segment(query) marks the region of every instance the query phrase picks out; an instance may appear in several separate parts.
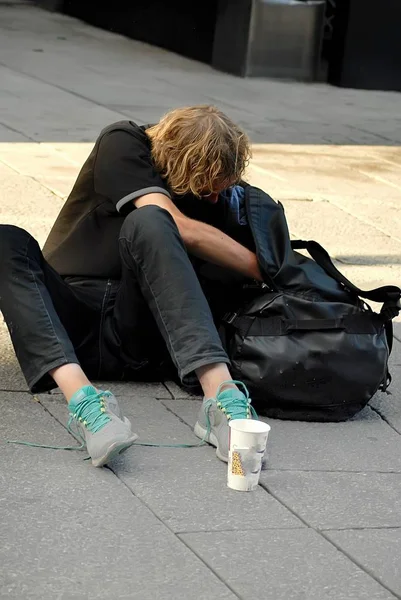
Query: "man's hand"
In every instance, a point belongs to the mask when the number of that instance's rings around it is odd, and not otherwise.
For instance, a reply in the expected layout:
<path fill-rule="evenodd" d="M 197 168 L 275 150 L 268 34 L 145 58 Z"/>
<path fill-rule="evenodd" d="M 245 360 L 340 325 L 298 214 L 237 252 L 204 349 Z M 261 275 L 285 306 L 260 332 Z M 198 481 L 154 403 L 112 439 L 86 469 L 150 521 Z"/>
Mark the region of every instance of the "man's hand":
<path fill-rule="evenodd" d="M 257 259 L 255 254 L 219 230 L 207 224 L 186 217 L 174 204 L 168 197 L 162 194 L 155 193 L 142 196 L 134 201 L 137 208 L 149 205 L 156 205 L 168 211 L 173 218 L 189 253 L 214 264 L 230 269 L 250 278 L 263 281 Z"/>

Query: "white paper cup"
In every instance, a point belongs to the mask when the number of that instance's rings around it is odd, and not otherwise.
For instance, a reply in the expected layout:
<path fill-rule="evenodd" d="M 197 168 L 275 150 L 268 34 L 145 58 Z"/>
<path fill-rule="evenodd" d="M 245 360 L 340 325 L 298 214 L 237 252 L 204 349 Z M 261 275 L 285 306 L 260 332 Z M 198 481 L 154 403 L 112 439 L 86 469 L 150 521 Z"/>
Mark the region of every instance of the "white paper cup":
<path fill-rule="evenodd" d="M 251 491 L 256 489 L 258 485 L 262 464 L 262 460 L 265 453 L 268 435 L 270 430 L 270 426 L 262 421 L 251 419 L 239 419 L 229 421 L 229 452 L 227 485 L 232 489 L 240 491 Z"/>

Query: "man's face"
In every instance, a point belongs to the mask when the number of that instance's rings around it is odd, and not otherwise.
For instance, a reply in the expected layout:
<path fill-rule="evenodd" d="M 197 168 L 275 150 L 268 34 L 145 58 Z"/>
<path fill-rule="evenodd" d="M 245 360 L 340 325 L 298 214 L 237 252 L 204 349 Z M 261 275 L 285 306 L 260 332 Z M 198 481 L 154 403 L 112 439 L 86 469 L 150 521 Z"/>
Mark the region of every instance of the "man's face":
<path fill-rule="evenodd" d="M 213 191 L 205 191 L 200 194 L 202 200 L 212 204 L 216 204 L 218 200 L 219 195 L 230 186 L 234 185 L 234 182 L 226 182 L 215 185 Z"/>

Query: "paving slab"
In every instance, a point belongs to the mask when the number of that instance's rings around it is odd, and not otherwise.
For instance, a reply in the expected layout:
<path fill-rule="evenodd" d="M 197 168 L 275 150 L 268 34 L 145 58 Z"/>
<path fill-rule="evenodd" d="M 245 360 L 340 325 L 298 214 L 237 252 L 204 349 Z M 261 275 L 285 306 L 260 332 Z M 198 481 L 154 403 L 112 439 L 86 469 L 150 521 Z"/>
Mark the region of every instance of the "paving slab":
<path fill-rule="evenodd" d="M 394 340 L 392 353 L 390 359 L 390 370 L 392 377 L 392 381 L 387 394 L 377 394 L 370 402 L 371 406 L 401 435 L 401 344 L 398 340 Z"/>
<path fill-rule="evenodd" d="M 272 427 L 268 466 L 274 469 L 292 469 L 310 471 L 317 470 L 357 472 L 361 471 L 400 472 L 401 464 L 398 459 L 401 436 L 389 427 L 371 408 L 367 407 L 352 419 L 346 422 L 336 423 L 315 423 L 282 421 L 264 418 Z M 287 444 L 290 438 L 291 444 Z"/>
<path fill-rule="evenodd" d="M 359 219 L 328 202 L 313 202 L 303 203 L 295 201 L 285 201 L 284 206 L 289 227 L 293 235 L 302 239 L 314 239 L 323 245 L 332 257 L 354 264 L 370 264 L 369 258 L 373 254 L 376 258 L 376 264 L 383 264 L 395 262 L 399 265 L 400 259 L 400 242 L 366 223 L 361 229 Z M 309 216 L 305 220 L 305 209 Z"/>
<path fill-rule="evenodd" d="M 268 464 L 269 468 L 274 469 L 309 471 L 338 471 L 361 472 L 392 472 L 401 473 L 401 436 L 390 427 L 373 411 L 367 407 L 352 419 L 346 422 L 338 423 L 315 423 L 282 421 L 264 418 L 272 427 L 269 443 Z"/>
<path fill-rule="evenodd" d="M 49 459 L 58 452 L 43 449 L 26 447 L 7 443 L 10 439 L 49 445 L 75 445 L 75 440 L 65 429 L 59 426 L 57 422 L 41 405 L 35 397 L 28 393 L 18 392 L 20 393 L 1 392 L 0 400 L 2 417 L 0 421 L 0 443 L 2 450 L 2 455 L 6 454 L 13 462 L 23 463 L 25 459 L 33 457 L 37 460 L 42 458 Z M 4 475 L 4 471 L 0 470 L 0 477 Z M 86 455 L 79 453 L 82 458 Z"/>
<path fill-rule="evenodd" d="M 229 489 L 226 484 L 228 466 L 217 459 L 214 449 L 205 446 L 194 448 L 151 448 L 137 447 L 130 453 L 115 461 L 113 467 L 122 481 L 165 523 L 175 532 L 194 531 L 245 530 L 250 529 L 291 528 L 304 527 L 299 520 L 260 487 L 253 494 L 242 494 Z"/>
<path fill-rule="evenodd" d="M 46 175 L 57 177 L 64 174 L 76 178 L 79 171 L 79 166 L 68 160 L 66 156 L 59 152 L 50 143 L 44 144 L 32 142 L 31 143 L 3 144 L 0 145 L 0 158 L 5 162 L 10 163 L 17 172 L 23 175 L 34 177 L 38 177 Z"/>
<path fill-rule="evenodd" d="M 229 582 L 233 590 L 244 600 L 251 600 L 262 597 L 267 600 L 353 600 L 372 599 L 389 600 L 395 597 L 360 568 L 340 553 L 316 532 L 305 529 L 301 530 L 218 532 L 210 533 L 184 534 L 179 536 L 224 580 Z"/>
<path fill-rule="evenodd" d="M 6 142 L 7 143 L 27 142 L 29 139 L 20 132 L 15 130 L 11 127 L 7 126 L 4 124 L 0 123 L 0 143 Z"/>
<path fill-rule="evenodd" d="M 32 192 L 36 196 L 35 202 L 45 206 L 46 197 L 50 196 L 49 191 L 61 199 L 55 203 L 60 209 L 65 199 L 69 194 L 83 164 L 90 153 L 93 143 L 88 143 L 77 144 L 73 143 L 56 144 L 31 142 L 27 143 L 0 143 L 0 163 L 5 173 L 5 166 L 10 166 L 14 172 L 27 177 L 21 177 L 17 189 L 19 193 L 24 192 L 24 182 L 34 181 Z M 14 196 L 9 191 L 10 183 L 6 180 L 6 186 L 2 193 L 10 199 Z M 37 191 L 42 193 L 42 199 L 35 191 L 35 185 Z M 28 194 L 26 202 L 33 202 Z M 46 217 L 51 217 L 51 211 L 47 211 Z M 33 211 L 28 214 L 32 218 Z M 99 135 L 100 129 L 95 136 Z"/>
<path fill-rule="evenodd" d="M 275 144 L 272 146 L 265 144 L 253 144 L 253 154 L 254 160 L 262 164 L 266 164 L 266 160 L 270 164 L 270 157 L 274 161 L 277 152 L 286 156 L 286 163 L 289 159 L 291 164 L 301 165 L 307 157 L 308 165 L 311 158 L 316 157 L 310 164 L 315 167 L 319 164 L 317 159 L 321 156 L 324 164 L 327 157 L 341 163 L 355 165 L 355 161 L 360 161 L 359 166 L 364 161 L 373 158 L 378 162 L 383 161 L 395 164 L 400 164 L 401 160 L 401 151 L 397 144 L 392 146 L 382 145 L 355 145 L 351 147 L 345 144 L 337 145 L 320 145 L 316 146 L 302 145 L 287 143 L 289 144 Z M 331 93 L 323 101 L 328 101 L 329 98 L 335 99 L 335 92 L 333 88 L 326 88 Z M 393 97 L 395 103 L 399 97 L 399 94 Z M 355 108 L 357 111 L 360 107 L 359 102 Z M 345 94 L 351 90 L 343 90 Z M 313 96 L 316 97 L 316 89 Z M 277 162 L 282 164 L 282 160 Z M 351 117 L 355 118 L 354 113 Z M 315 118 L 312 122 L 316 123 Z"/>
<path fill-rule="evenodd" d="M 36 80 L 29 74 L 22 74 L 0 65 L 0 76 L 2 83 L 2 91 L 12 90 L 12 102 L 7 94 L 0 94 L 0 111 L 2 120 L 11 128 L 32 140 L 59 141 L 80 141 L 87 142 L 92 141 L 106 124 L 121 120 L 121 114 L 77 96 L 52 85 Z M 69 121 L 65 117 L 66 113 L 70 115 Z M 42 102 L 45 95 L 47 102 Z M 29 112 L 27 109 L 29 101 Z"/>
<path fill-rule="evenodd" d="M 372 184 L 372 193 L 340 194 L 321 194 L 320 199 L 330 202 L 334 204 L 366 222 L 387 234 L 400 240 L 401 238 L 401 221 L 399 212 L 400 204 L 401 191 L 396 189 L 387 187 L 388 191 L 384 198 L 376 198 L 375 194 L 378 186 Z M 392 177 L 399 179 L 395 171 L 399 169 L 394 166 Z M 314 198 L 318 199 L 317 194 Z"/>
<path fill-rule="evenodd" d="M 343 551 L 365 570 L 372 574 L 398 597 L 401 596 L 401 528 L 390 529 L 372 529 L 337 531 L 329 531 L 325 532 L 325 536 L 335 544 L 339 549 Z"/>
<path fill-rule="evenodd" d="M 0 427 L 0 442 L 3 461 L 7 468 L 0 471 L 1 488 L 0 499 L 0 526 L 2 543 L 0 549 L 0 597 L 48 600 L 55 599 L 136 598 L 140 600 L 179 598 L 230 599 L 237 597 L 164 525 L 133 494 L 109 469 L 96 469 L 83 460 L 84 453 L 32 448 L 6 444 L 5 440 L 11 433 L 17 438 L 46 443 L 68 445 L 74 440 L 44 409 L 27 394 L 2 394 L 0 401 L 2 416 Z"/>
<path fill-rule="evenodd" d="M 307 147 L 294 144 L 275 145 L 260 145 L 255 147 L 251 173 L 254 180 L 252 169 L 258 171 L 259 180 L 254 183 L 262 186 L 278 199 L 285 201 L 302 199 L 328 201 L 393 237 L 401 239 L 401 224 L 399 213 L 401 182 L 398 165 L 401 159 L 401 148 L 394 148 L 390 154 L 388 148 L 377 146 L 328 146 L 315 145 Z M 305 205 L 305 211 L 310 209 Z"/>
<path fill-rule="evenodd" d="M 35 237 L 42 246 L 63 204 L 63 200 L 29 176 L 22 176 L 14 169 L 3 162 L 2 146 L 0 143 L 0 179 L 2 183 L 0 191 L 0 223 L 15 225 L 25 229 Z"/>
<path fill-rule="evenodd" d="M 401 367 L 391 369 L 392 381 L 388 395 L 378 394 L 371 400 L 370 404 L 380 415 L 383 419 L 389 423 L 400 436 L 401 434 Z"/>
<path fill-rule="evenodd" d="M 36 187 L 42 190 L 43 198 L 41 202 L 42 206 L 48 191 L 63 199 L 69 194 L 78 175 L 80 168 L 85 160 L 80 164 L 70 159 L 67 153 L 60 152 L 49 144 L 27 143 L 13 143 L 15 144 L 6 143 L 0 144 L 0 161 L 11 168 L 18 173 L 32 179 L 37 183 Z M 25 178 L 21 178 L 21 185 L 26 181 L 30 181 Z M 57 203 L 61 207 L 63 202 L 58 201 Z"/>
<path fill-rule="evenodd" d="M 28 387 L 18 364 L 10 339 L 8 332 L 1 314 L 0 319 L 0 354 L 1 358 L 0 363 L 0 391 L 27 391 Z"/>
<path fill-rule="evenodd" d="M 197 419 L 198 413 L 202 403 L 202 399 L 198 397 L 191 398 L 181 397 L 178 396 L 174 399 L 163 399 L 162 401 L 165 406 L 191 427 L 194 427 Z"/>
<path fill-rule="evenodd" d="M 93 142 L 89 143 L 79 143 L 67 142 L 65 143 L 61 142 L 49 143 L 43 142 L 39 144 L 47 149 L 48 148 L 57 153 L 62 158 L 66 159 L 68 163 L 74 165 L 75 165 L 79 170 L 90 154 L 93 148 Z"/>
<path fill-rule="evenodd" d="M 321 187 L 332 193 L 335 174 L 333 167 L 337 167 L 339 178 L 350 193 L 361 184 L 374 183 L 379 183 L 390 188 L 399 189 L 400 181 L 394 168 L 401 161 L 401 149 L 396 145 L 392 147 L 378 144 L 348 145 L 315 145 L 309 146 L 301 145 L 296 144 L 254 144 L 253 153 L 254 163 L 267 170 L 277 168 L 280 175 L 284 181 L 300 176 L 307 188 L 313 181 L 313 177 L 319 177 Z M 376 202 L 375 189 L 380 185 L 375 185 L 371 187 L 372 201 Z M 288 171 L 283 169 L 283 162 L 288 166 Z M 334 188 L 338 188 L 336 179 Z M 307 167 L 309 172 L 304 171 Z"/>
<path fill-rule="evenodd" d="M 299 160 L 296 165 L 293 154 L 286 153 L 285 165 L 283 160 L 279 163 L 278 159 L 284 156 L 278 151 L 275 159 L 271 159 L 272 150 L 266 150 L 268 168 L 285 181 L 304 193 L 317 195 L 332 194 L 334 190 L 339 194 L 349 195 L 358 193 L 363 195 L 367 193 L 374 194 L 375 200 L 385 198 L 385 191 L 395 193 L 399 188 L 399 180 L 396 176 L 394 165 L 374 159 L 369 156 L 365 158 L 365 164 L 362 163 L 362 158 L 357 162 L 352 163 L 350 159 L 337 160 L 337 157 L 324 153 L 322 159 L 322 163 L 317 165 L 317 154 L 311 154 L 305 156 L 303 161 Z M 383 167 L 377 177 L 370 169 L 370 161 Z M 348 154 L 352 156 L 353 146 L 348 146 Z M 265 164 L 265 160 L 258 159 L 257 165 Z M 300 153 L 303 150 L 298 146 Z M 394 183 L 390 180 L 394 177 Z M 377 184 L 380 180 L 382 185 Z M 315 147 L 317 152 L 319 147 Z M 390 179 L 386 179 L 387 175 Z"/>
<path fill-rule="evenodd" d="M 397 473 L 360 473 L 273 471 L 268 470 L 261 473 L 261 484 L 286 506 L 312 527 L 320 529 L 340 529 L 374 527 L 401 527 L 401 475 Z"/>
<path fill-rule="evenodd" d="M 176 383 L 172 381 L 165 381 L 164 384 L 170 393 L 172 398 L 187 398 L 191 400 L 200 400 L 201 396 L 190 392 L 186 389 L 183 388 Z"/>
<path fill-rule="evenodd" d="M 397 370 L 401 365 L 401 340 L 399 339 L 401 336 L 401 322 L 394 320 L 393 323 L 393 330 L 394 336 L 391 354 L 390 356 L 389 363 L 390 370 L 398 371 Z"/>

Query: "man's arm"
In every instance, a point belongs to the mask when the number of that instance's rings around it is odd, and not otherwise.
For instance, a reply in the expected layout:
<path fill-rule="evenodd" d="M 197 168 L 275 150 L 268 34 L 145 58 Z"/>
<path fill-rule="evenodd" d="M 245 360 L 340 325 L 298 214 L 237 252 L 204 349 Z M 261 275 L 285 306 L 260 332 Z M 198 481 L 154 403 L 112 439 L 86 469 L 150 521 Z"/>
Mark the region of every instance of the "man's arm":
<path fill-rule="evenodd" d="M 156 205 L 168 211 L 172 216 L 189 253 L 209 262 L 235 271 L 247 277 L 262 281 L 262 277 L 255 254 L 219 230 L 207 224 L 186 217 L 174 204 L 168 197 L 157 193 L 144 195 L 134 201 L 136 207 L 139 208 L 148 205 Z"/>

